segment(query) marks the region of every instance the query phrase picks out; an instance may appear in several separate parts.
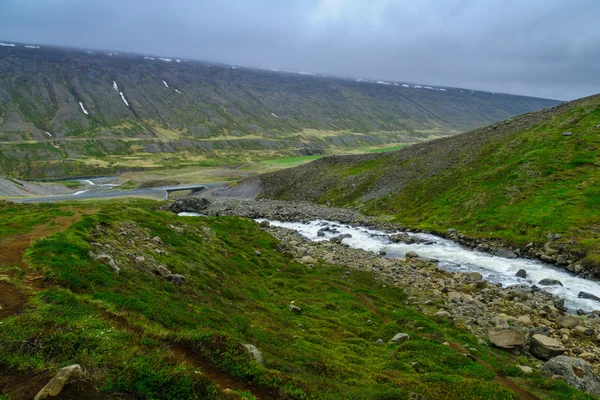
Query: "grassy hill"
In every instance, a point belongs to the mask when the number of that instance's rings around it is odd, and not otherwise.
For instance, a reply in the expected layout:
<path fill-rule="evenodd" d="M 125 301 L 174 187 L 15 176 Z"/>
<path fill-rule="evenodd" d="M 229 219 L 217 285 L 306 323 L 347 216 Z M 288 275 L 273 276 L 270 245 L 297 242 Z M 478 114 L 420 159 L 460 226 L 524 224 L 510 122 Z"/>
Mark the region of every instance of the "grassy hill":
<path fill-rule="evenodd" d="M 464 327 L 429 317 L 407 302 L 407 296 L 400 287 L 382 285 L 371 272 L 355 271 L 348 277 L 346 269 L 323 263 L 311 269 L 279 250 L 280 243 L 252 221 L 239 218 L 184 218 L 157 209 L 160 203 L 138 200 L 30 206 L 0 203 L 4 223 L 0 227 L 0 325 L 0 399 L 31 399 L 59 368 L 76 363 L 84 368 L 86 379 L 66 387 L 60 398 L 69 399 L 351 399 L 417 399 L 421 398 L 472 399 L 533 399 L 591 399 L 558 380 L 548 380 L 538 372 L 525 376 L 514 365 L 528 360 L 481 344 Z M 187 278 L 180 287 L 156 274 L 159 265 Z M 401 344 L 375 344 L 377 338 L 388 340 L 399 331 L 409 333 L 411 340 Z M 263 353 L 264 365 L 255 362 L 242 345 L 251 343 Z M 292 301 L 303 310 L 300 314 L 292 313 L 288 307 Z"/>
<path fill-rule="evenodd" d="M 390 82 L 377 83 L 302 74 L 270 71 L 148 56 L 44 47 L 35 49 L 17 45 L 13 47 L 0 46 L 0 173 L 17 177 L 41 177 L 104 174 L 136 169 L 177 168 L 187 165 L 235 163 L 252 158 L 333 153 L 364 147 L 382 147 L 451 135 L 520 114 L 556 105 L 557 101 L 519 96 Z"/>
<path fill-rule="evenodd" d="M 567 103 L 549 109 L 517 117 L 460 135 L 411 146 L 399 151 L 373 155 L 334 157 L 327 157 L 300 167 L 262 176 L 263 196 L 281 199 L 308 200 L 317 202 L 358 208 L 367 213 L 385 216 L 409 226 L 444 231 L 449 228 L 456 228 L 468 235 L 481 238 L 501 238 L 510 244 L 522 246 L 530 242 L 545 244 L 548 233 L 562 234 L 562 239 L 552 244 L 574 259 L 583 261 L 582 267 L 597 274 L 600 258 L 600 95 Z"/>

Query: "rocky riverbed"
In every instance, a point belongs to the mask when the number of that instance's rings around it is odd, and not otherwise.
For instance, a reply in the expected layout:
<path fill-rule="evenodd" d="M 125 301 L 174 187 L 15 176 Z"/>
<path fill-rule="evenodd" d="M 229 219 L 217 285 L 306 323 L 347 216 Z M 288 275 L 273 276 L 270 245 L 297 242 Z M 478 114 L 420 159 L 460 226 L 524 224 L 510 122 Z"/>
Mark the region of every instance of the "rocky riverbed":
<path fill-rule="evenodd" d="M 348 247 L 340 241 L 313 242 L 293 230 L 273 226 L 265 221 L 260 225 L 281 241 L 280 249 L 290 253 L 299 261 L 311 268 L 325 268 L 329 265 L 338 265 L 347 269 L 346 276 L 358 270 L 372 272 L 386 285 L 402 287 L 409 296 L 406 304 L 439 320 L 450 320 L 454 325 L 462 326 L 485 343 L 516 354 L 527 354 L 530 362 L 521 366 L 526 373 L 532 369 L 545 369 L 549 374 L 561 375 L 569 384 L 600 396 L 600 381 L 596 375 L 600 370 L 600 310 L 583 315 L 569 315 L 562 299 L 536 288 L 515 286 L 504 288 L 483 280 L 481 274 L 474 272 L 448 272 L 432 261 L 411 257 L 390 259 L 372 252 Z M 235 215 L 254 219 L 263 218 L 284 221 L 310 221 L 316 219 L 334 220 L 347 224 L 367 226 L 393 231 L 394 226 L 376 221 L 350 210 L 321 207 L 308 203 L 296 203 L 276 201 L 221 201 L 213 202 L 188 197 L 171 204 L 169 209 L 174 212 L 196 212 L 212 216 Z M 578 364 L 582 360 L 591 366 L 590 372 L 580 376 L 559 372 L 570 370 L 565 365 Z M 458 236 L 457 232 L 450 231 L 447 236 Z"/>

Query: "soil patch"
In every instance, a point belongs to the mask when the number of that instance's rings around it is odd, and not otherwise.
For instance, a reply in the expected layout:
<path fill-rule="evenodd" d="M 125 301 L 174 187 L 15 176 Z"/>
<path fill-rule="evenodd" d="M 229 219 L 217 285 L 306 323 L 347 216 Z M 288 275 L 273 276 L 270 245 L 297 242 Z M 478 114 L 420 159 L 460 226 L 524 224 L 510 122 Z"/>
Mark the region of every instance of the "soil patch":
<path fill-rule="evenodd" d="M 0 282 L 0 320 L 4 319 L 10 316 L 18 314 L 22 310 L 26 303 L 27 299 L 25 295 L 17 288 L 13 285 L 9 283 L 5 282 Z"/>

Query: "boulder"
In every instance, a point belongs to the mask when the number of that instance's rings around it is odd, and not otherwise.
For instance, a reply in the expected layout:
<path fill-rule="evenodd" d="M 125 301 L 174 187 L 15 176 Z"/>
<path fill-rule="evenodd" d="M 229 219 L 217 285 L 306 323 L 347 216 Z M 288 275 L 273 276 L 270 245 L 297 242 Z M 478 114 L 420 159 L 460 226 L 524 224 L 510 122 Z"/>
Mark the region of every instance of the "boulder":
<path fill-rule="evenodd" d="M 509 258 L 510 259 L 514 259 L 518 257 L 517 254 L 510 250 L 502 249 L 495 251 L 494 254 L 499 257 Z"/>
<path fill-rule="evenodd" d="M 526 337 L 524 333 L 520 331 L 514 330 L 491 330 L 488 334 L 489 339 L 495 346 L 499 348 L 508 350 L 512 350 L 519 354 L 525 345 Z"/>
<path fill-rule="evenodd" d="M 169 275 L 171 275 L 171 271 L 168 270 L 165 266 L 159 265 L 157 268 L 156 266 L 155 273 L 158 275 L 164 278 L 165 278 Z"/>
<path fill-rule="evenodd" d="M 185 276 L 178 274 L 170 274 L 165 277 L 165 279 L 168 281 L 178 286 L 182 285 L 185 281 L 186 280 Z"/>
<path fill-rule="evenodd" d="M 71 382 L 82 378 L 84 374 L 80 365 L 75 364 L 63 368 L 51 379 L 49 383 L 40 390 L 35 397 L 34 400 L 41 400 L 50 397 L 54 397 L 60 394 L 64 387 Z"/>
<path fill-rule="evenodd" d="M 352 235 L 350 234 L 341 234 L 330 239 L 330 242 L 341 244 L 342 241 L 347 238 L 352 238 Z"/>
<path fill-rule="evenodd" d="M 463 278 L 465 281 L 474 282 L 481 281 L 483 278 L 481 274 L 477 272 L 466 272 L 468 273 L 464 273 Z"/>
<path fill-rule="evenodd" d="M 581 291 L 578 295 L 578 298 L 589 299 L 594 300 L 600 302 L 600 297 L 597 296 L 586 292 Z"/>
<path fill-rule="evenodd" d="M 561 355 L 565 352 L 565 348 L 563 346 L 561 342 L 553 338 L 541 334 L 537 334 L 532 336 L 530 344 L 530 352 L 538 358 L 545 360 Z"/>
<path fill-rule="evenodd" d="M 311 264 L 313 265 L 317 263 L 317 262 L 313 257 L 309 256 L 305 256 L 300 259 L 300 261 L 301 263 L 309 265 Z"/>
<path fill-rule="evenodd" d="M 554 286 L 558 285 L 559 286 L 563 286 L 563 285 L 560 281 L 555 279 L 546 278 L 538 282 L 539 285 L 548 286 Z"/>
<path fill-rule="evenodd" d="M 441 310 L 434 314 L 434 317 L 439 319 L 450 318 L 451 316 L 451 314 L 447 311 Z"/>
<path fill-rule="evenodd" d="M 209 200 L 202 198 L 196 198 L 190 197 L 175 201 L 167 207 L 168 211 L 178 214 L 182 212 L 195 212 L 199 213 L 205 211 L 208 207 L 211 204 Z"/>
<path fill-rule="evenodd" d="M 265 220 L 263 221 L 261 221 L 259 225 L 262 228 L 267 228 L 271 226 L 269 225 L 271 225 L 269 221 Z"/>
<path fill-rule="evenodd" d="M 556 323 L 563 328 L 571 329 L 574 328 L 580 324 L 580 319 L 574 316 L 570 315 L 566 315 L 564 316 L 560 316 L 556 319 Z"/>
<path fill-rule="evenodd" d="M 526 270 L 522 269 L 521 269 L 514 275 L 517 277 L 523 278 L 523 279 L 527 278 L 527 274 Z"/>
<path fill-rule="evenodd" d="M 405 342 L 409 340 L 410 338 L 410 336 L 408 334 L 404 333 L 397 333 L 390 341 L 390 343 L 395 343 L 400 344 Z"/>
<path fill-rule="evenodd" d="M 585 361 L 578 358 L 574 358 L 563 356 L 557 356 L 544 364 L 543 371 L 553 375 L 561 376 L 571 386 L 577 389 L 595 396 L 600 396 L 600 378 L 594 373 L 589 365 Z"/>
<path fill-rule="evenodd" d="M 407 258 L 417 258 L 419 257 L 418 253 L 417 253 L 413 251 L 410 251 L 405 254 L 406 259 Z"/>
<path fill-rule="evenodd" d="M 259 364 L 264 365 L 264 359 L 262 353 L 258 348 L 251 344 L 243 344 L 244 347 L 248 354 L 252 356 L 255 361 Z"/>

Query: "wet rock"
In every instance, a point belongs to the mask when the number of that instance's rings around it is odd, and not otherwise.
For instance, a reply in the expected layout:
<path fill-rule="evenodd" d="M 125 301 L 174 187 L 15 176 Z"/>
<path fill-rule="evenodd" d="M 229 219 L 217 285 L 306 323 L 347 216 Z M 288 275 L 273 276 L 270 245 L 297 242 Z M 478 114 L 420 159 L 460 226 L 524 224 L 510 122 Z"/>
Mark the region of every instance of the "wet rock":
<path fill-rule="evenodd" d="M 514 275 L 517 277 L 523 278 L 523 279 L 527 278 L 527 274 L 526 270 L 522 269 L 521 269 Z"/>
<path fill-rule="evenodd" d="M 261 221 L 259 225 L 262 228 L 267 228 L 271 226 L 269 225 L 271 225 L 269 221 L 265 220 L 263 221 Z"/>
<path fill-rule="evenodd" d="M 248 354 L 252 356 L 255 361 L 259 364 L 264 365 L 264 359 L 262 353 L 258 348 L 251 344 L 243 344 L 244 347 L 248 353 Z"/>
<path fill-rule="evenodd" d="M 518 258 L 517 254 L 510 250 L 502 249 L 495 251 L 494 254 L 499 257 L 502 257 L 512 259 Z"/>
<path fill-rule="evenodd" d="M 407 258 L 417 258 L 419 257 L 418 253 L 417 253 L 413 251 L 410 251 L 405 254 L 406 259 Z"/>
<path fill-rule="evenodd" d="M 561 282 L 560 281 L 555 279 L 546 278 L 538 282 L 539 285 L 546 286 L 554 286 L 558 285 L 559 286 L 563 286 Z"/>
<path fill-rule="evenodd" d="M 390 341 L 390 343 L 395 343 L 400 344 L 405 342 L 409 340 L 410 338 L 410 336 L 408 334 L 404 333 L 397 333 Z"/>
<path fill-rule="evenodd" d="M 532 336 L 530 344 L 530 352 L 538 358 L 545 360 L 561 355 L 565 352 L 565 349 L 560 341 L 550 337 L 538 334 Z"/>
<path fill-rule="evenodd" d="M 350 234 L 343 234 L 334 237 L 330 239 L 330 242 L 338 244 L 341 244 L 342 241 L 347 238 L 352 238 L 352 235 Z"/>
<path fill-rule="evenodd" d="M 489 341 L 495 346 L 502 349 L 511 350 L 519 354 L 524 347 L 526 341 L 526 337 L 523 332 L 514 330 L 499 330 L 496 329 L 489 331 L 488 335 Z"/>
<path fill-rule="evenodd" d="M 556 320 L 557 325 L 562 326 L 560 327 L 570 329 L 574 328 L 580 324 L 580 319 L 576 317 L 570 315 L 567 315 L 563 316 L 559 316 Z"/>
<path fill-rule="evenodd" d="M 35 400 L 40 400 L 45 399 L 48 397 L 53 397 L 58 396 L 66 385 L 76 380 L 83 378 L 84 374 L 80 365 L 76 364 L 62 368 L 54 377 L 53 377 L 47 385 L 38 392 L 34 399 Z"/>
<path fill-rule="evenodd" d="M 565 305 L 565 299 L 558 299 L 553 302 L 555 308 L 556 308 L 559 310 L 566 312 L 567 310 L 566 306 Z"/>
<path fill-rule="evenodd" d="M 578 298 L 589 299 L 594 300 L 600 302 L 600 297 L 597 296 L 586 292 L 581 291 L 578 295 Z"/>
<path fill-rule="evenodd" d="M 563 356 L 557 356 L 543 365 L 543 371 L 550 374 L 560 376 L 571 386 L 577 389 L 596 396 L 600 396 L 600 378 L 594 373 L 589 365 L 582 359 Z"/>

